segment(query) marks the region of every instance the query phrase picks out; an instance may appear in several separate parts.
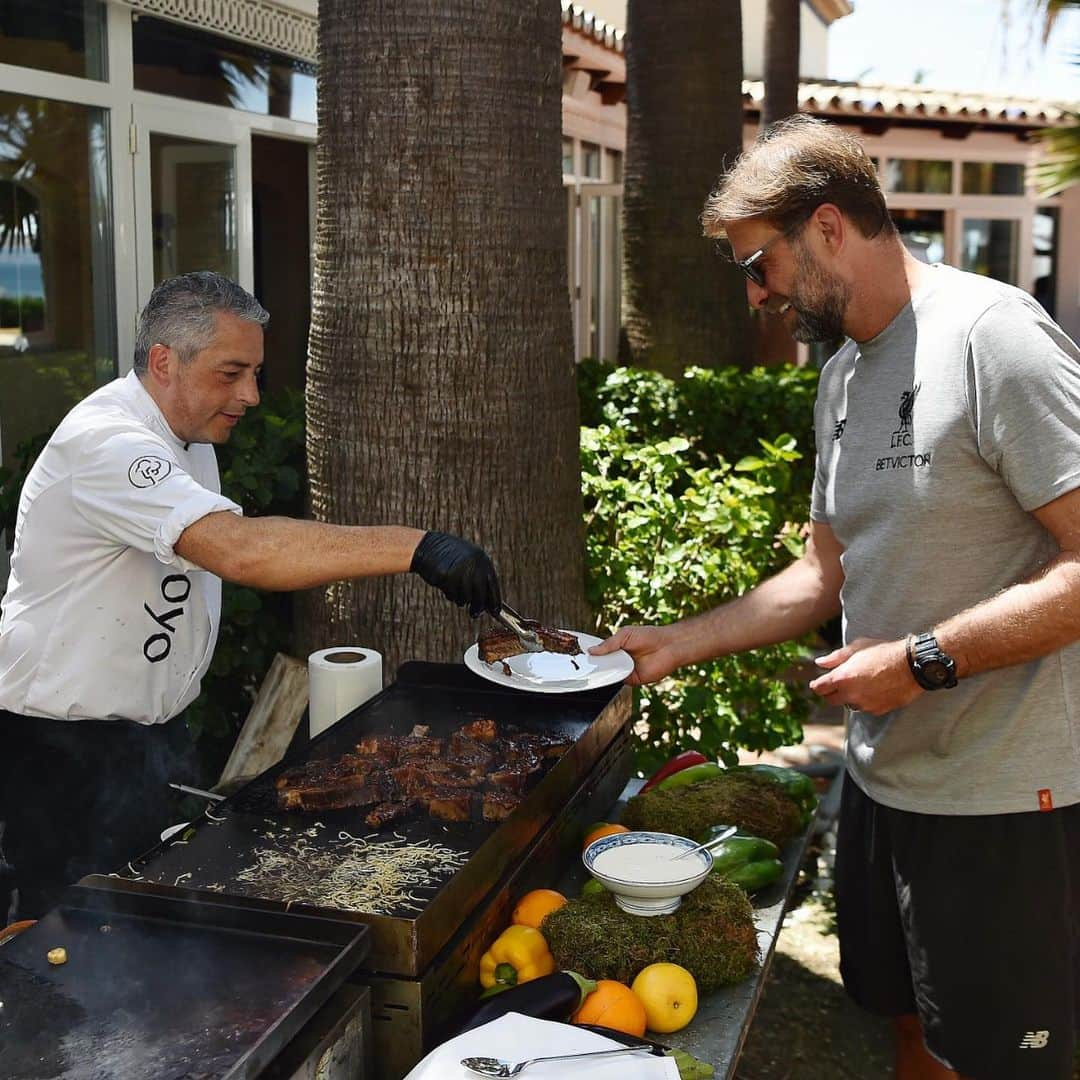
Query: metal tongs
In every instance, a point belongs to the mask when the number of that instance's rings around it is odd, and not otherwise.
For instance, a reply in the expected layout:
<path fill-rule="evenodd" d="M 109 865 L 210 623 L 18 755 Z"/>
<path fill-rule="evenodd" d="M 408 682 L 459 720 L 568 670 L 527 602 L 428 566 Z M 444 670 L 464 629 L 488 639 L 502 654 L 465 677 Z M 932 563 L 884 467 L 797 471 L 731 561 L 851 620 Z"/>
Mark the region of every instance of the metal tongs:
<path fill-rule="evenodd" d="M 492 616 L 516 636 L 526 652 L 543 652 L 545 649 L 537 633 L 527 627 L 526 622 L 516 611 L 503 601 L 499 611 Z"/>

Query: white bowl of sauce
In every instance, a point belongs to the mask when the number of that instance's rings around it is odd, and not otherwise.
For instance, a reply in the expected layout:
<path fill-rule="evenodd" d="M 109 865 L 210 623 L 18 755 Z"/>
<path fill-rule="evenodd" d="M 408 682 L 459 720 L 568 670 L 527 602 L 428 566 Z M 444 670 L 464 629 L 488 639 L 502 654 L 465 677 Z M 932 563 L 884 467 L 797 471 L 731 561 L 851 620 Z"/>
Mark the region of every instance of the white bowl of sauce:
<path fill-rule="evenodd" d="M 693 840 L 666 833 L 640 831 L 609 835 L 596 840 L 585 849 L 582 858 L 588 872 L 614 895 L 619 907 L 632 914 L 650 916 L 671 913 L 677 909 L 683 897 L 706 879 L 713 866 L 712 854 L 703 849 L 676 861 L 677 857 L 697 846 Z"/>

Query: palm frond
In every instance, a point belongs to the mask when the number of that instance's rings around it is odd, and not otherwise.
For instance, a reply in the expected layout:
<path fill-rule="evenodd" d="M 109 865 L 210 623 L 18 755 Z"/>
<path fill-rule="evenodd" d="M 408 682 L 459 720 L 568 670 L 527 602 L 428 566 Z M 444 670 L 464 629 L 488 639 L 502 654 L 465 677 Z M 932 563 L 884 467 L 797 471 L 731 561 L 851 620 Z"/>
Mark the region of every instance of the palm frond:
<path fill-rule="evenodd" d="M 1080 9 L 1080 0 L 1034 0 L 1036 14 L 1042 19 L 1042 40 L 1045 47 L 1058 18 L 1065 11 L 1071 9 Z"/>
<path fill-rule="evenodd" d="M 1059 194 L 1067 188 L 1080 182 L 1080 114 L 1070 114 L 1070 122 L 1063 126 L 1038 130 L 1034 136 L 1042 145 L 1045 151 L 1042 160 L 1029 169 L 1029 177 L 1040 197 L 1047 198 Z"/>

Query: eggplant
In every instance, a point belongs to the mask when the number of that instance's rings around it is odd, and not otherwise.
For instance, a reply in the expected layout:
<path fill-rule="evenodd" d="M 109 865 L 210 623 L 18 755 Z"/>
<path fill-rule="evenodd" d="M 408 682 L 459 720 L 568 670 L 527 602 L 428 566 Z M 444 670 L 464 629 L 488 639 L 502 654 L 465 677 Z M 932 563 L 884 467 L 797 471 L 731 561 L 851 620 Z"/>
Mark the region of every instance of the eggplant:
<path fill-rule="evenodd" d="M 561 971 L 534 979 L 500 992 L 482 1001 L 472 1015 L 460 1029 L 458 1034 L 471 1030 L 511 1012 L 515 1012 L 537 1018 L 561 1021 L 566 1020 L 579 1008 L 585 997 L 597 988 L 595 982 L 575 972 Z"/>

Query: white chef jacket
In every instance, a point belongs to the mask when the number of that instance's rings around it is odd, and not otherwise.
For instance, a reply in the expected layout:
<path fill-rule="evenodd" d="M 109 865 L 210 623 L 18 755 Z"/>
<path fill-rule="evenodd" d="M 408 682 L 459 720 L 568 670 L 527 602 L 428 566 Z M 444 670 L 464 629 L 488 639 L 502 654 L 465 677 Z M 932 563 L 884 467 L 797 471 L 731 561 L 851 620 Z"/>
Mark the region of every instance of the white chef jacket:
<path fill-rule="evenodd" d="M 177 714 L 196 697 L 216 643 L 221 603 L 221 579 L 177 555 L 173 548 L 184 529 L 210 512 L 242 510 L 221 494 L 215 451 L 209 444 L 184 444 L 173 432 L 134 372 L 98 389 L 67 414 L 29 473 L 19 503 L 8 587 L 0 614 L 0 708 L 18 714 L 68 720 L 121 718 L 145 724 L 162 723 Z"/>

